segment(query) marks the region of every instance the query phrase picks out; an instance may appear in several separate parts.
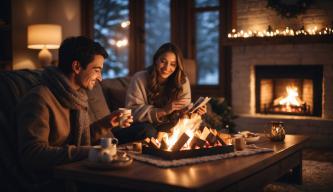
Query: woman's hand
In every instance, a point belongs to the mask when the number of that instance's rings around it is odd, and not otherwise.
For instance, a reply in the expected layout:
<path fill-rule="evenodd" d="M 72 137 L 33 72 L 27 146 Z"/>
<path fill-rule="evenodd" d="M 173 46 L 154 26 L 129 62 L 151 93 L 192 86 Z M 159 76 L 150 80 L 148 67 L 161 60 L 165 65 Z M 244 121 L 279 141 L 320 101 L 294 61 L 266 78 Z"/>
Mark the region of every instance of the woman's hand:
<path fill-rule="evenodd" d="M 180 110 L 186 107 L 189 103 L 189 99 L 179 99 L 181 100 L 177 100 L 172 102 L 164 107 L 164 112 L 165 110 L 166 115 L 170 114 L 174 111 Z"/>
<path fill-rule="evenodd" d="M 197 113 L 202 116 L 203 115 L 207 113 L 207 107 L 208 106 L 204 105 L 202 106 L 195 111 Z"/>

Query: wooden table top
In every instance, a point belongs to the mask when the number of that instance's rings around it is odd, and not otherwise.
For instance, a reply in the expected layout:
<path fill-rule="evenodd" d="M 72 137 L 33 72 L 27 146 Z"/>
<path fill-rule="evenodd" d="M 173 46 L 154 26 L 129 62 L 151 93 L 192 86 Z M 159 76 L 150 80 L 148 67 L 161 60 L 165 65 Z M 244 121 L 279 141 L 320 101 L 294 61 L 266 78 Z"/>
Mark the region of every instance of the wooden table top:
<path fill-rule="evenodd" d="M 264 168 L 302 149 L 308 137 L 300 135 L 286 135 L 284 142 L 272 142 L 265 139 L 257 143 L 257 146 L 271 148 L 275 151 L 248 156 L 238 157 L 213 161 L 191 165 L 172 168 L 161 168 L 148 164 L 136 161 L 128 168 L 112 170 L 97 170 L 86 168 L 81 162 L 77 162 L 63 165 L 56 167 L 54 173 L 56 178 L 74 181 L 78 181 L 99 184 L 137 189 L 143 189 L 146 191 L 155 191 L 159 190 L 166 191 L 210 191 L 223 188 Z"/>

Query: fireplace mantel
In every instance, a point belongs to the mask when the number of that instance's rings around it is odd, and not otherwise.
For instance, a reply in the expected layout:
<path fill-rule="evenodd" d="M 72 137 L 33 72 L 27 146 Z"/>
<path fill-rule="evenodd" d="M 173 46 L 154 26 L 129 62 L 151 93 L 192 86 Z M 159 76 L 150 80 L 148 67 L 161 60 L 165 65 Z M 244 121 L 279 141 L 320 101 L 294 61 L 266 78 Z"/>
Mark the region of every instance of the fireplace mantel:
<path fill-rule="evenodd" d="M 223 44 L 229 46 L 243 46 L 262 45 L 268 45 L 289 44 L 311 44 L 315 43 L 332 44 L 333 42 L 333 35 L 317 35 L 309 36 L 311 35 L 308 35 L 304 36 L 285 36 L 265 37 L 259 37 L 239 38 L 223 38 Z"/>

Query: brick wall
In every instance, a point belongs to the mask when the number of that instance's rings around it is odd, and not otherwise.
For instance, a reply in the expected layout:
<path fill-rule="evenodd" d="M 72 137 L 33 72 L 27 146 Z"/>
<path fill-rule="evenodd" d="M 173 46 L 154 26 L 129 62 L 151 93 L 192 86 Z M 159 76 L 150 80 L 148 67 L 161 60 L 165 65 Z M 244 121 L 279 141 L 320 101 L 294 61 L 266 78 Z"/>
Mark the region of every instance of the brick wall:
<path fill-rule="evenodd" d="M 266 30 L 269 24 L 274 29 L 283 29 L 288 26 L 295 29 L 300 29 L 303 25 L 305 29 L 315 27 L 317 25 L 318 29 L 323 27 L 328 26 L 332 27 L 333 10 L 333 2 L 329 0 L 314 0 L 314 2 L 308 9 L 305 14 L 300 15 L 296 18 L 288 19 L 283 18 L 276 13 L 275 10 L 266 7 L 268 1 L 264 0 L 237 0 L 237 23 L 236 25 L 237 29 L 262 30 Z"/>
<path fill-rule="evenodd" d="M 333 147 L 333 53 L 333 44 L 324 43 L 302 44 L 297 44 L 254 45 L 246 46 L 234 46 L 232 49 L 232 105 L 235 113 L 241 117 L 236 120 L 238 130 L 244 130 L 263 131 L 265 124 L 271 120 L 280 120 L 287 122 L 286 126 L 291 126 L 288 133 L 301 134 L 307 134 L 311 136 L 311 145 Z M 304 117 L 268 115 L 259 115 L 255 113 L 255 84 L 254 65 L 316 65 L 323 65 L 324 71 L 323 78 L 322 117 Z M 328 10 L 333 10 L 333 1 L 316 1 L 305 14 L 293 19 L 284 19 L 277 15 L 275 11 L 266 7 L 266 0 L 237 0 L 237 31 L 242 30 L 265 30 L 269 24 L 275 29 L 283 29 L 287 26 L 298 30 L 301 26 L 308 27 L 316 26 L 320 28 L 324 26 L 331 26 L 333 21 L 333 12 Z"/>

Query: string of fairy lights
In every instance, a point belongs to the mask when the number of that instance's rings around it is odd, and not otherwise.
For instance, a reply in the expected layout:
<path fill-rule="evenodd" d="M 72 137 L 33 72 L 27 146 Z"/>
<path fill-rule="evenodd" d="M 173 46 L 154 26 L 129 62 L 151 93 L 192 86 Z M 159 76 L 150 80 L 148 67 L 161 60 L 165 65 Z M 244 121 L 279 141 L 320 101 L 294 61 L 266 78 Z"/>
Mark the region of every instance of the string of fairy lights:
<path fill-rule="evenodd" d="M 295 30 L 288 27 L 282 30 L 273 30 L 271 26 L 268 26 L 268 29 L 264 31 L 247 30 L 243 30 L 237 31 L 236 29 L 232 29 L 231 33 L 228 33 L 228 38 L 240 38 L 259 37 L 265 37 L 284 36 L 295 36 L 314 35 L 333 35 L 333 29 L 329 27 L 325 27 L 325 28 L 319 30 L 315 27 L 311 29 L 305 30 L 303 26 L 301 29 Z"/>

